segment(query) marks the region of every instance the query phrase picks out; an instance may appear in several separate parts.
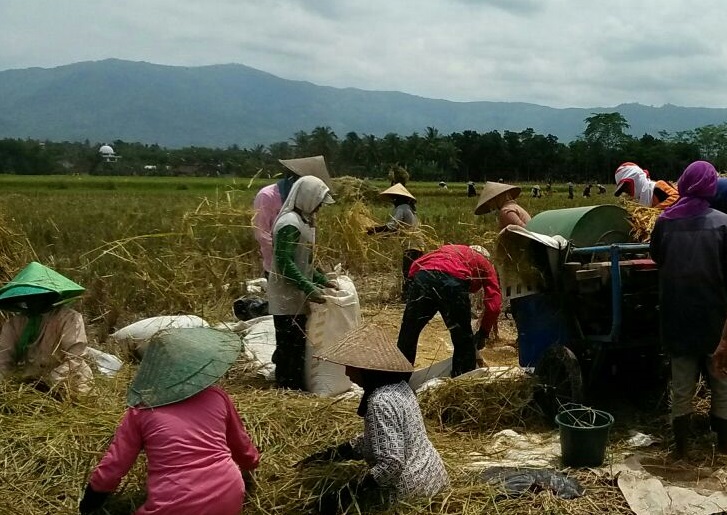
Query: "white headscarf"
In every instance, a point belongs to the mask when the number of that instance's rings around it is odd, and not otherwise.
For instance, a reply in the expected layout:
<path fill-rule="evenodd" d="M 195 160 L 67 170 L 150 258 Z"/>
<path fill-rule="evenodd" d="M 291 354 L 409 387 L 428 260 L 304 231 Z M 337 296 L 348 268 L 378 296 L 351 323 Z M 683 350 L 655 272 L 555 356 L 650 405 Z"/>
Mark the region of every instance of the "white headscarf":
<path fill-rule="evenodd" d="M 331 196 L 327 185 L 320 179 L 314 176 L 304 176 L 297 180 L 292 187 L 276 219 L 275 226 L 280 219 L 286 214 L 292 212 L 296 209 L 307 221 L 311 221 L 313 212 L 322 204 L 331 204 L 335 202 Z"/>
<path fill-rule="evenodd" d="M 619 166 L 615 173 L 615 179 L 617 187 L 627 182 L 631 182 L 634 187 L 634 198 L 642 205 L 652 207 L 653 195 L 655 181 L 650 180 L 648 174 L 636 164 L 628 162 Z"/>

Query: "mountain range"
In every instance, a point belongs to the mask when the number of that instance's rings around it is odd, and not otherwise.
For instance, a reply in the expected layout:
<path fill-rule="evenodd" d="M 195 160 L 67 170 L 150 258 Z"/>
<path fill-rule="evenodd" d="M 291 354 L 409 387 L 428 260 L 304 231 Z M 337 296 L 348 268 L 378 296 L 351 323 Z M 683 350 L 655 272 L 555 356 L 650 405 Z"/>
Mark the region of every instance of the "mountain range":
<path fill-rule="evenodd" d="M 306 82 L 289 80 L 239 64 L 186 67 L 109 59 L 100 61 L 81 62 L 52 68 L 31 68 L 0 71 L 0 138 L 30 138 L 57 141 L 115 141 L 153 143 L 172 148 L 187 146 L 227 147 L 235 144 L 243 148 L 289 140 L 298 131 L 309 131 L 318 126 L 329 126 L 341 139 L 350 131 L 381 137 L 391 132 L 406 136 L 433 126 L 442 134 L 472 130 L 479 132 L 532 129 L 539 134 L 557 136 L 562 143 L 578 138 L 585 128 L 585 119 L 595 113 L 620 112 L 630 124 L 630 134 L 639 137 L 644 134 L 658 135 L 660 131 L 676 132 L 727 121 L 727 109 L 669 106 L 654 107 L 633 103 L 609 107 L 577 108 L 554 108 L 521 102 L 458 102 L 425 98 L 400 92 L 327 87 Z"/>

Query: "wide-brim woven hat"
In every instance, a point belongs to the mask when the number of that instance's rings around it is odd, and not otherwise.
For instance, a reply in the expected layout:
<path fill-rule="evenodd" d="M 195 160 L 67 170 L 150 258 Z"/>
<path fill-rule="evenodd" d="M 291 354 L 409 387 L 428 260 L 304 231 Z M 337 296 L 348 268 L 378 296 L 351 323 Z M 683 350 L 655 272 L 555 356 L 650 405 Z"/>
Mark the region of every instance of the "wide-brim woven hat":
<path fill-rule="evenodd" d="M 397 196 L 406 197 L 416 201 L 416 199 L 401 183 L 397 183 L 380 193 L 381 196 Z"/>
<path fill-rule="evenodd" d="M 206 328 L 176 328 L 163 330 L 155 334 L 150 341 L 136 375 L 128 391 L 127 402 L 128 406 L 155 407 L 176 403 L 191 397 L 217 382 L 229 369 L 236 360 L 241 350 L 241 341 L 239 336 L 233 332 Z"/>
<path fill-rule="evenodd" d="M 365 324 L 347 333 L 341 341 L 333 347 L 313 356 L 319 359 L 342 365 L 371 370 L 394 372 L 414 372 L 413 367 L 382 328 L 373 324 Z"/>
<path fill-rule="evenodd" d="M 0 309 L 11 310 L 19 309 L 19 304 L 23 301 L 41 296 L 45 296 L 52 305 L 71 301 L 82 295 L 85 290 L 83 287 L 53 270 L 37 262 L 31 262 L 10 281 L 0 289 Z"/>
<path fill-rule="evenodd" d="M 279 159 L 279 162 L 285 167 L 294 173 L 299 176 L 314 176 L 322 180 L 327 186 L 331 187 L 331 178 L 326 165 L 324 157 L 321 155 L 308 157 L 284 160 Z"/>
<path fill-rule="evenodd" d="M 476 216 L 487 213 L 495 209 L 497 199 L 504 195 L 509 193 L 510 197 L 514 199 L 520 194 L 521 190 L 520 186 L 515 186 L 502 183 L 488 181 L 485 185 L 477 204 L 475 211 Z"/>

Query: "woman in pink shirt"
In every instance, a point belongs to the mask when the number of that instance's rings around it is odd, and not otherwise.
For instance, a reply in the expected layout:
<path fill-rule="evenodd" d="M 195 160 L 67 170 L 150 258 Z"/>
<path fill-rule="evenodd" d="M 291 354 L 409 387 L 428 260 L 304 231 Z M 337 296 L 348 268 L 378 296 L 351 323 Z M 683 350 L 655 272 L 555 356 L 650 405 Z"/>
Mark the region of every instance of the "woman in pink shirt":
<path fill-rule="evenodd" d="M 237 335 L 206 328 L 172 329 L 158 333 L 151 342 L 127 395 L 128 408 L 104 457 L 92 473 L 80 506 L 80 514 L 90 514 L 99 509 L 133 465 L 140 451 L 145 450 L 147 461 L 147 499 L 135 513 L 139 515 L 238 515 L 242 507 L 246 486 L 240 471 L 251 471 L 259 465 L 259 453 L 251 440 L 229 396 L 220 388 L 213 385 L 235 361 L 240 351 L 240 340 Z"/>

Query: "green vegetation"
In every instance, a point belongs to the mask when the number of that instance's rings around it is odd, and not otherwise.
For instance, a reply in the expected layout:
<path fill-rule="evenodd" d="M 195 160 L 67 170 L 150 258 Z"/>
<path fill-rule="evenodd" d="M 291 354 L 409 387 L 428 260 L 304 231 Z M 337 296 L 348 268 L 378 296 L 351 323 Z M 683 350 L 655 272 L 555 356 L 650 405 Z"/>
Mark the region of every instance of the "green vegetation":
<path fill-rule="evenodd" d="M 167 149 L 155 144 L 130 143 L 118 140 L 112 142 L 113 148 L 121 158 L 114 162 L 104 162 L 98 152 L 99 144 L 24 140 L 0 139 L 0 173 L 25 174 L 85 174 L 97 176 L 236 177 L 273 177 L 283 170 L 277 159 L 323 154 L 334 176 L 350 176 L 384 179 L 397 170 L 406 171 L 413 181 L 481 181 L 503 179 L 507 182 L 544 180 L 610 183 L 614 170 L 622 161 L 634 161 L 651 171 L 654 177 L 675 180 L 688 163 L 699 158 L 712 161 L 718 169 L 727 169 L 727 123 L 670 134 L 662 131 L 658 137 L 647 134 L 637 138 L 627 134 L 628 122 L 620 113 L 592 114 L 584 120 L 584 130 L 581 137 L 567 144 L 561 143 L 556 136 L 536 134 L 533 130 L 478 133 L 472 130 L 443 135 L 435 128 L 428 126 L 422 135 L 416 133 L 406 136 L 390 133 L 382 138 L 350 131 L 341 138 L 329 127 L 316 127 L 311 132 L 297 131 L 289 141 L 243 149 L 234 145 L 225 149 L 194 147 Z M 177 185 L 181 190 L 201 183 L 184 182 Z M 103 189 L 102 183 L 88 183 Z"/>
<path fill-rule="evenodd" d="M 213 320 L 229 319 L 232 300 L 245 292 L 245 281 L 261 274 L 258 247 L 251 230 L 252 199 L 260 187 L 270 181 L 197 178 L 126 178 L 58 176 L 29 177 L 0 175 L 4 226 L 15 233 L 15 241 L 26 241 L 41 261 L 85 285 L 88 291 L 81 306 L 89 321 L 100 328 L 101 333 L 137 318 L 162 314 L 195 313 Z M 318 219 L 319 261 L 326 270 L 340 263 L 357 276 L 364 302 L 385 302 L 395 293 L 401 253 L 400 243 L 396 237 L 367 237 L 364 230 L 371 219 L 385 222 L 391 207 L 379 201 L 366 203 L 348 198 L 322 210 Z M 457 184 L 444 191 L 433 183 L 412 182 L 407 185 L 418 198 L 418 210 L 429 248 L 445 243 L 491 243 L 495 235 L 495 215 L 476 217 L 473 213 L 477 198 L 467 198 L 465 185 Z M 567 200 L 566 186 L 555 184 L 553 196 L 536 199 L 530 198 L 527 184 L 519 202 L 533 214 L 545 209 L 616 201 L 612 194 Z M 389 184 L 380 180 L 368 186 L 381 190 Z M 12 267 L 18 269 L 26 263 L 17 262 Z"/>

